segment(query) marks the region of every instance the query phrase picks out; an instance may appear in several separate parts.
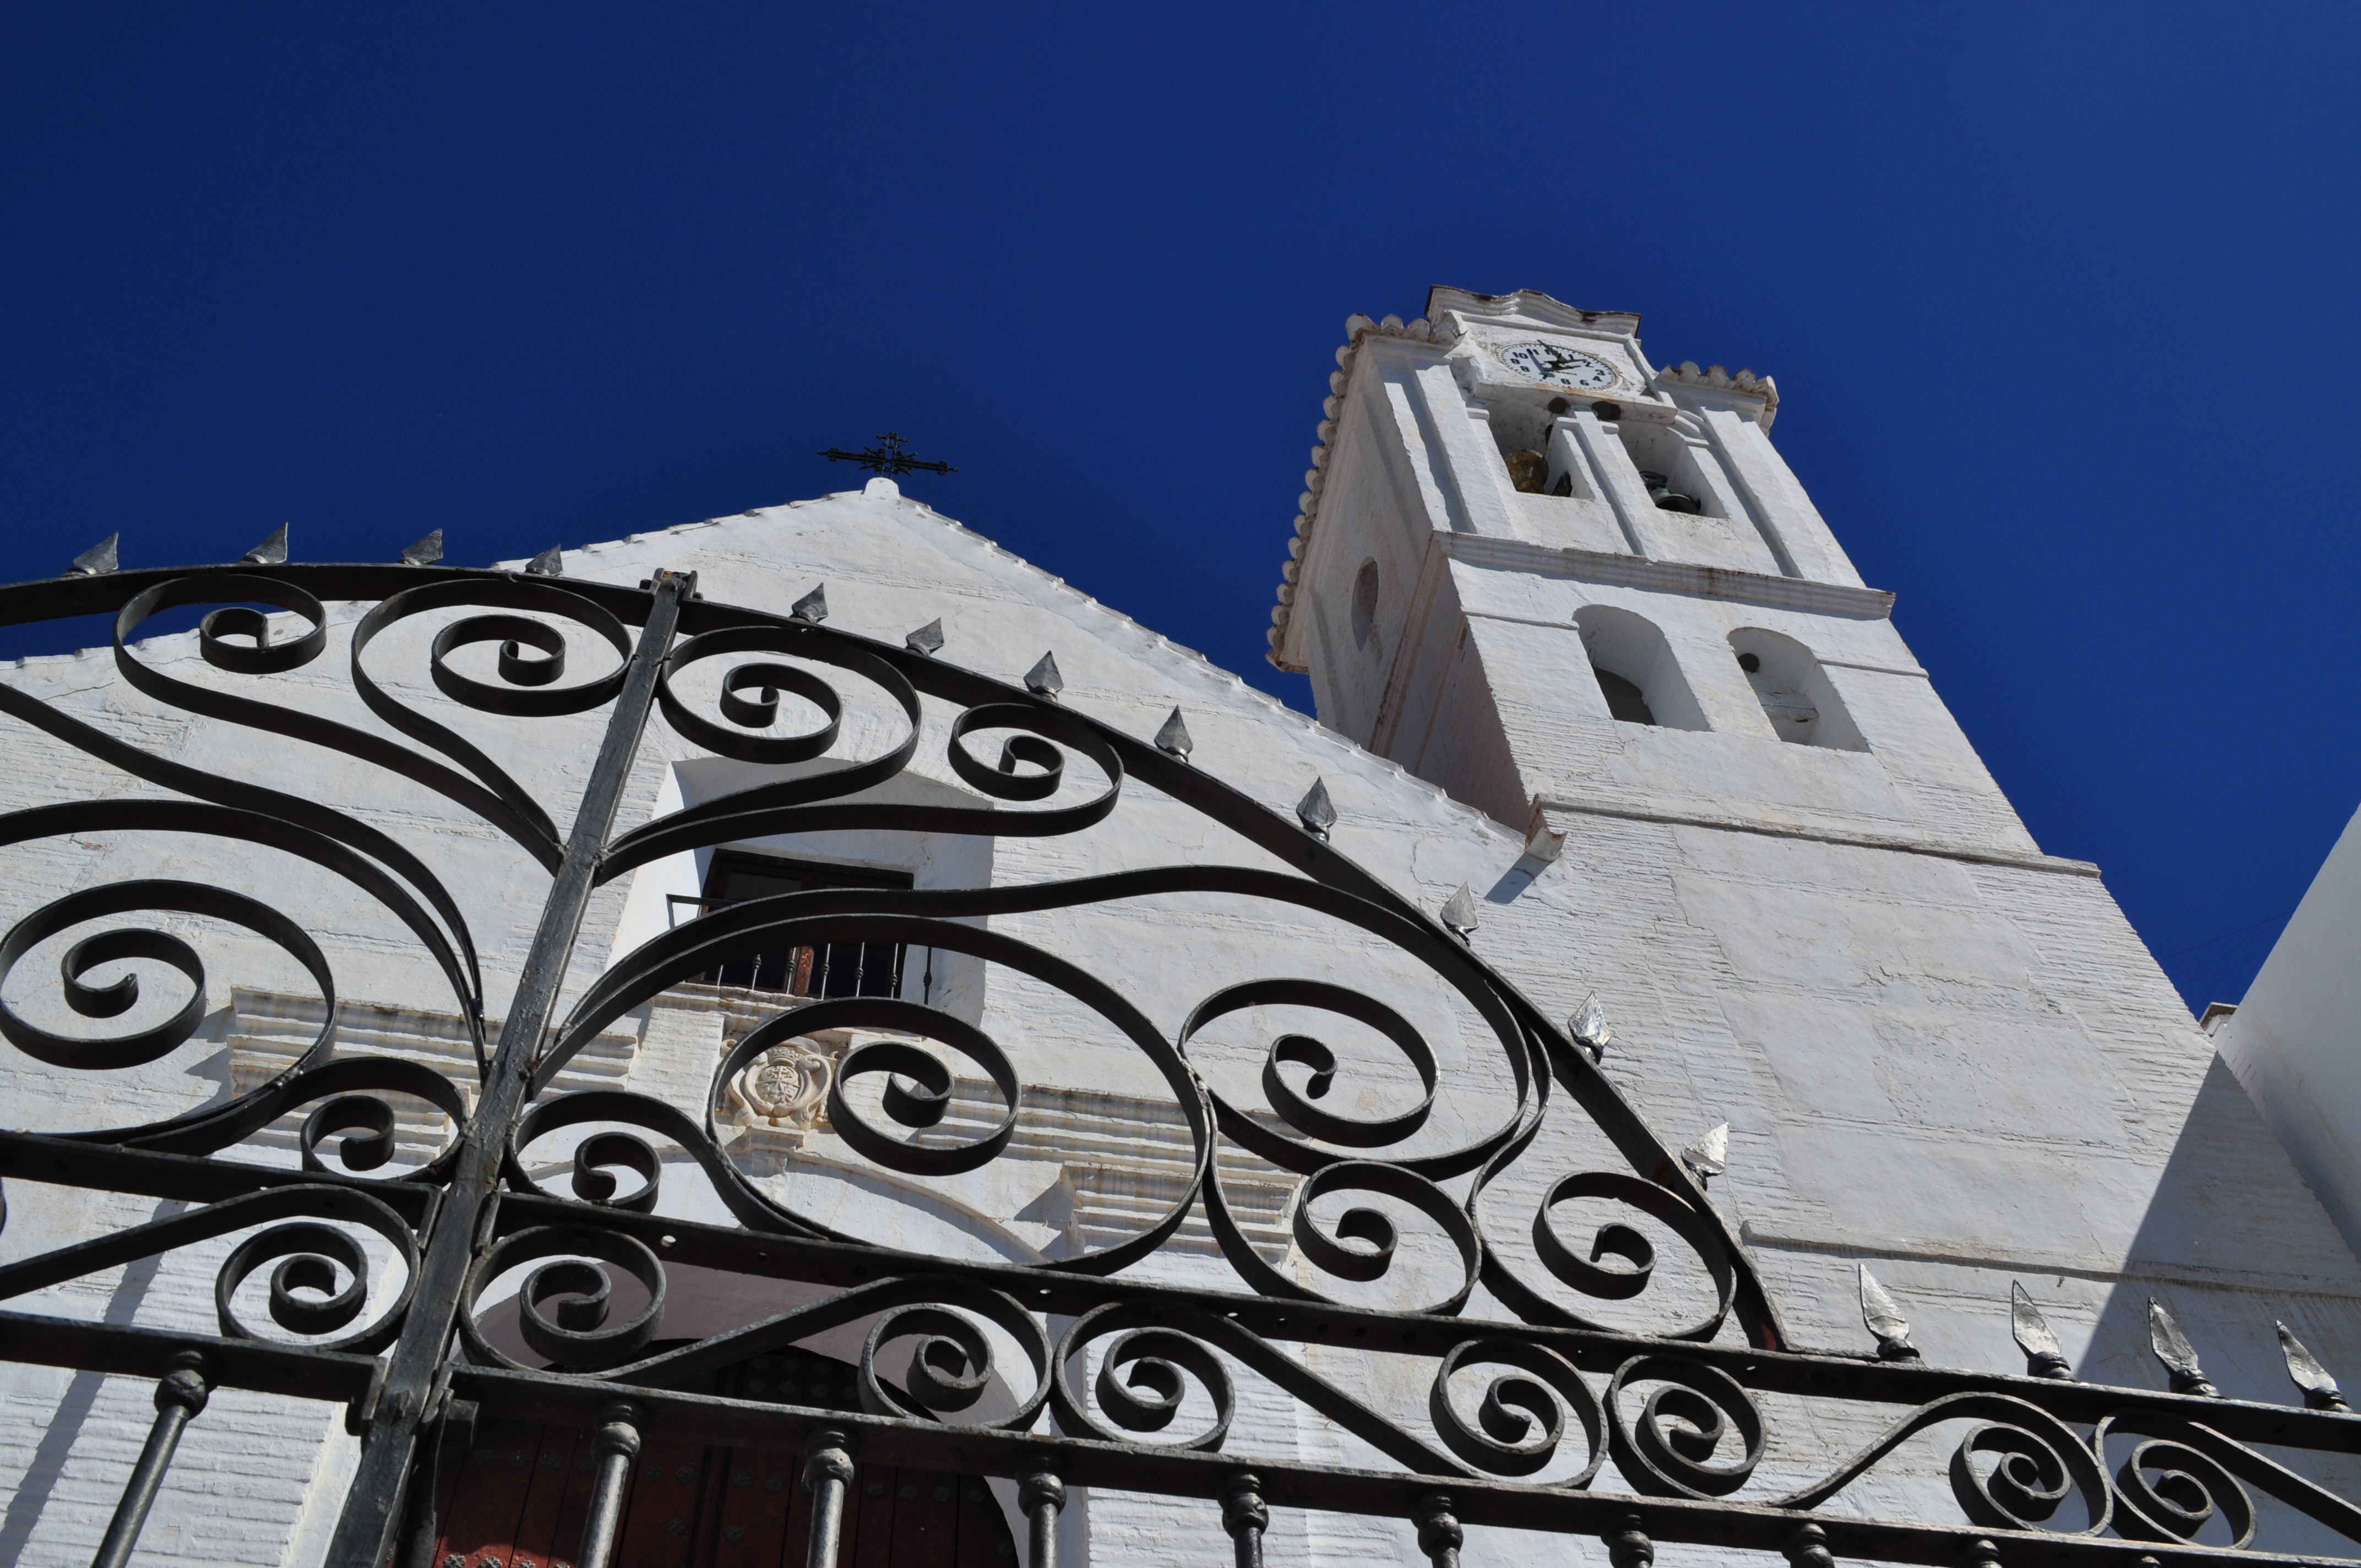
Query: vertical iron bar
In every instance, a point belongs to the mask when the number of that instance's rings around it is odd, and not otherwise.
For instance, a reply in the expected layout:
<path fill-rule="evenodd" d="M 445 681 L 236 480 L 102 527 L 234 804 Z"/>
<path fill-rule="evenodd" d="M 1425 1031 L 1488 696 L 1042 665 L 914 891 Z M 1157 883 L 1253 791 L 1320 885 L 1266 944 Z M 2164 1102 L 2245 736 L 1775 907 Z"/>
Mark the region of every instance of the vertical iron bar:
<path fill-rule="evenodd" d="M 159 1383 L 153 1397 L 158 1415 L 93 1563 L 94 1568 L 126 1568 L 186 1424 L 205 1408 L 211 1390 L 201 1356 L 192 1351 L 174 1356 L 175 1366 Z"/>
<path fill-rule="evenodd" d="M 836 1568 L 840 1538 L 843 1505 L 855 1473 L 845 1431 L 830 1428 L 814 1431 L 807 1442 L 807 1457 L 803 1483 L 814 1499 L 809 1529 L 807 1568 Z"/>
<path fill-rule="evenodd" d="M 1049 1454 L 1036 1452 L 1024 1461 L 1019 1488 L 1020 1507 L 1029 1519 L 1027 1568 L 1056 1568 L 1058 1551 L 1057 1530 L 1060 1514 L 1065 1501 L 1065 1488 Z"/>
<path fill-rule="evenodd" d="M 638 1407 L 624 1399 L 605 1406 L 595 1435 L 596 1472 L 593 1493 L 586 1515 L 576 1568 L 609 1568 L 621 1519 L 623 1493 L 642 1445 L 638 1426 L 642 1417 Z"/>
<path fill-rule="evenodd" d="M 1268 1524 L 1268 1508 L 1262 1497 L 1259 1477 L 1251 1473 L 1238 1472 L 1228 1477 L 1222 1487 L 1221 1499 L 1224 1530 L 1233 1537 L 1236 1568 L 1263 1568 L 1263 1538 Z"/>
<path fill-rule="evenodd" d="M 1654 1558 L 1653 1542 L 1646 1532 L 1644 1519 L 1635 1512 L 1618 1516 L 1601 1538 L 1609 1552 L 1611 1568 L 1652 1568 Z"/>
<path fill-rule="evenodd" d="M 1464 1541 L 1464 1531 L 1455 1515 L 1453 1499 L 1446 1493 L 1429 1493 L 1418 1501 L 1414 1513 L 1419 1548 L 1427 1554 L 1433 1568 L 1459 1568 L 1459 1552 Z M 1625 1568 L 1619 1559 L 1615 1568 Z"/>
<path fill-rule="evenodd" d="M 471 1447 L 478 1407 L 474 1402 L 445 1398 L 433 1434 L 414 1461 L 415 1472 L 410 1486 L 404 1513 L 407 1530 L 399 1542 L 392 1568 L 433 1568 L 433 1549 L 440 1530 L 434 1508 L 445 1464 L 459 1464 Z"/>
<path fill-rule="evenodd" d="M 1782 1542 L 1780 1550 L 1792 1568 L 1835 1568 L 1835 1559 L 1828 1545 L 1827 1532 L 1819 1524 L 1807 1522 L 1795 1527 Z"/>
<path fill-rule="evenodd" d="M 646 721 L 659 669 L 677 625 L 680 602 L 694 589 L 694 574 L 656 575 L 649 609 L 523 968 L 452 1181 L 423 1251 L 412 1299 L 362 1442 L 358 1466 L 324 1561 L 364 1568 L 383 1562 L 408 1479 L 419 1428 L 451 1334 L 483 1207 L 498 1184 L 503 1153 L 521 1112 L 535 1054 L 547 1029 Z"/>

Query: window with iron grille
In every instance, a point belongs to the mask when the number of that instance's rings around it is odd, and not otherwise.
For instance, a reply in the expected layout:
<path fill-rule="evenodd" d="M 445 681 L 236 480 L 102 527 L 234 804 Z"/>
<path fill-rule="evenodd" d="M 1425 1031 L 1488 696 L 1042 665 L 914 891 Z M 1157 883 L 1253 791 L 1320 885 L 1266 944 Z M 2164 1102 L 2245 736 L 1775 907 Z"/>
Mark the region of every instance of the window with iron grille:
<path fill-rule="evenodd" d="M 847 941 L 785 948 L 730 960 L 703 977 L 709 982 L 816 998 L 900 995 L 906 949 L 901 945 Z M 740 852 L 721 852 L 714 857 L 700 900 L 674 897 L 675 919 L 762 897 L 821 889 L 908 889 L 914 885 L 910 873 L 792 860 Z"/>

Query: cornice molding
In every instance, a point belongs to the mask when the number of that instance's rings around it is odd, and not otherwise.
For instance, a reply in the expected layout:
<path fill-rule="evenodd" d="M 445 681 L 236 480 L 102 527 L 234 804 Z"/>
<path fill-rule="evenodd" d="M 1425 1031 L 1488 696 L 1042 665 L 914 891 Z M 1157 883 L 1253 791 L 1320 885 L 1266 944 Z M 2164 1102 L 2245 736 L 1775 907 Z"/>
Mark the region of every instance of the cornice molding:
<path fill-rule="evenodd" d="M 1701 370 L 1695 361 L 1683 361 L 1677 366 L 1657 371 L 1655 384 L 1663 389 L 1755 400 L 1762 405 L 1756 420 L 1763 429 L 1769 430 L 1780 404 L 1774 379 L 1767 375 L 1759 377 L 1743 367 L 1733 376 L 1723 366 L 1714 365 Z"/>
<path fill-rule="evenodd" d="M 1589 582 L 1874 620 L 1888 619 L 1896 596 L 1892 592 L 1618 554 L 1537 544 L 1527 541 L 1454 532 L 1440 536 L 1443 547 L 1454 559 L 1487 568 L 1540 573 Z"/>
<path fill-rule="evenodd" d="M 2101 869 L 2093 862 L 2029 851 L 1914 836 L 1877 833 L 1770 816 L 1742 817 L 1707 811 L 1672 809 L 1596 797 L 1544 793 L 1534 802 L 1535 827 L 1546 824 L 1550 813 L 1571 814 L 1814 841 L 1845 847 L 1919 855 L 1974 864 L 2085 878 L 2101 877 Z"/>

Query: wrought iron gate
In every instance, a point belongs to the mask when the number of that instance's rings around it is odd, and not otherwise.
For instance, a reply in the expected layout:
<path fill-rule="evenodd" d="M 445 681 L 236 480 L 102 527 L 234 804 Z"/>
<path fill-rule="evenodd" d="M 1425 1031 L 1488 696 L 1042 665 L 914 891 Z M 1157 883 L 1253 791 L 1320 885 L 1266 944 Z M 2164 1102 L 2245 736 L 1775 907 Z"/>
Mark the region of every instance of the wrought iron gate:
<path fill-rule="evenodd" d="M 511 1006 L 489 1039 L 475 938 L 418 847 L 339 806 L 142 750 L 95 720 L 0 682 L 0 712 L 149 785 L 0 815 L 0 846 L 90 833 L 183 834 L 297 855 L 391 911 L 445 976 L 476 1047 L 479 1082 L 463 1087 L 411 1060 L 337 1053 L 334 967 L 296 921 L 231 886 L 154 878 L 85 887 L 25 913 L 0 944 L 0 976 L 51 938 L 108 922 L 62 957 L 62 1003 L 90 1020 L 125 1014 L 137 987 L 83 977 L 126 959 L 181 970 L 197 999 L 163 1023 L 112 1037 L 53 1031 L 0 1004 L 0 1033 L 50 1068 L 106 1072 L 156 1060 L 192 1036 L 203 1003 L 203 963 L 180 937 L 118 921 L 145 910 L 226 921 L 280 947 L 321 986 L 328 1020 L 294 1066 L 261 1085 L 160 1123 L 65 1135 L 0 1134 L 0 1173 L 12 1179 L 183 1200 L 189 1211 L 0 1266 L 4 1299 L 211 1239 L 242 1234 L 218 1275 L 219 1334 L 166 1332 L 24 1311 L 0 1313 L 0 1357 L 156 1379 L 158 1418 L 98 1561 L 126 1562 L 181 1431 L 224 1387 L 342 1405 L 360 1452 L 329 1561 L 424 1568 L 440 1476 L 479 1419 L 595 1427 L 597 1460 L 576 1568 L 608 1563 L 622 1483 L 641 1445 L 665 1439 L 798 1452 L 812 1496 L 809 1562 L 828 1568 L 855 1467 L 881 1464 L 1016 1482 L 1038 1568 L 1049 1568 L 1067 1486 L 1202 1499 L 1253 1564 L 1272 1509 L 1334 1510 L 1400 1519 L 1438 1565 L 1455 1563 L 1467 1522 L 1602 1538 L 1617 1568 L 1689 1543 L 1779 1553 L 1801 1568 L 1843 1558 L 2057 1568 L 2268 1559 L 2252 1493 L 2361 1541 L 2361 1511 L 2261 1450 L 2361 1453 L 2361 1425 L 2300 1345 L 2288 1354 L 2304 1407 L 2219 1398 L 2168 1320 L 2156 1326 L 2173 1393 L 2076 1382 L 2028 1300 L 2017 1313 L 2028 1375 L 1999 1377 L 1927 1365 L 1894 1311 L 1872 1299 L 1873 1353 L 1799 1353 L 1707 1195 L 1575 1044 L 1448 928 L 1340 855 L 1322 829 L 1247 799 L 1191 765 L 1184 724 L 1145 741 L 1063 707 L 1050 667 L 1021 689 L 939 659 L 939 633 L 897 647 L 827 629 L 817 599 L 787 617 L 706 602 L 685 575 L 626 586 L 423 565 L 302 565 L 270 547 L 236 567 L 124 572 L 94 560 L 62 579 L 0 589 L 0 624 L 111 614 L 115 677 L 166 708 L 330 750 L 443 796 L 517 843 L 551 878 Z M 901 997 L 840 997 L 788 1011 L 736 1044 L 696 1110 L 612 1090 L 557 1092 L 558 1071 L 605 1027 L 675 984 L 750 954 L 834 941 L 924 947 L 1007 968 L 1083 1004 L 1160 1075 L 1186 1124 L 1193 1172 L 1180 1201 L 1117 1244 L 1040 1266 L 946 1261 L 834 1232 L 735 1166 L 714 1121 L 719 1086 L 771 1043 L 826 1026 L 930 1038 L 974 1064 L 998 1097 L 997 1124 L 968 1142 L 913 1142 L 876 1126 L 844 1085 L 885 1074 L 884 1114 L 908 1130 L 938 1122 L 952 1083 L 937 1055 L 883 1037 L 844 1058 L 829 1106 L 840 1135 L 863 1157 L 917 1179 L 979 1168 L 1001 1153 L 1027 1104 L 1018 1066 L 975 1025 Z M 645 942 L 557 1016 L 560 985 L 594 888 L 663 856 L 753 838 L 844 827 L 1005 836 L 1081 833 L 1108 820 L 1128 778 L 1188 806 L 1290 869 L 1172 865 L 1034 886 L 799 892 L 720 907 Z M 1169 1035 L 1108 976 L 972 920 L 1164 895 L 1220 895 L 1318 916 L 1429 978 L 1481 1022 L 1512 1105 L 1499 1124 L 1447 1148 L 1405 1153 L 1445 1084 L 1420 1031 L 1361 988 L 1261 977 L 1216 990 Z M 1224 1097 L 1190 1061 L 1191 1041 L 1220 1019 L 1267 1005 L 1339 1014 L 1390 1040 L 1425 1089 L 1414 1106 L 1369 1118 L 1323 1105 L 1337 1058 L 1302 1034 L 1269 1044 L 1261 1112 Z M 760 784 L 618 832 L 619 806 L 652 709 L 688 742 L 739 762 L 811 764 L 838 741 L 837 678 L 864 682 L 907 718 L 906 737 L 877 755 Z M 608 713 L 568 828 L 478 745 L 371 674 L 369 644 L 413 616 L 434 629 L 425 674 L 452 705 L 515 721 Z M 859 1412 L 700 1391 L 719 1368 L 864 1322 Z M 821 1298 L 694 1343 L 657 1350 L 668 1269 L 684 1266 L 825 1289 Z M 1882 1519 L 1823 1507 L 1925 1430 L 1966 1420 L 1949 1474 L 1957 1513 Z M 1238 1459 L 1238 1367 L 1350 1433 L 1369 1464 Z M 1800 1489 L 1763 1485 L 1766 1401 L 1795 1413 L 1885 1411 L 1875 1442 Z M 1276 1266 L 1240 1227 L 1216 1153 L 1228 1146 L 1292 1176 L 1294 1271 Z M 1396 1266 L 1403 1215 L 1432 1230 L 1455 1277 L 1434 1299 L 1374 1310 L 1306 1280 L 1378 1281 Z M 856 802 L 913 762 L 928 701 L 952 711 L 946 760 L 973 806 Z M 1428 1369 L 1424 1409 L 1382 1409 L 1310 1365 L 1313 1347 L 1406 1358 Z M 1124 1278 L 1201 1214 L 1238 1284 L 1224 1291 Z M 333 601 L 356 607 L 344 682 L 401 741 L 320 713 L 287 678 L 324 679 Z M 196 609 L 212 679 L 185 681 L 144 660 L 135 639 L 154 616 Z M 423 1169 L 374 1179 L 394 1139 L 390 1093 L 436 1106 L 454 1131 Z M 654 1142 L 678 1148 L 735 1221 L 696 1224 L 651 1212 L 665 1168 Z M 1663 1333 L 1617 1332 L 1583 1306 L 1668 1292 L 1677 1273 L 1697 1299 Z M 1620 1168 L 1522 1170 L 1554 1124 L 1597 1134 Z M 567 1194 L 543 1190 L 521 1153 L 534 1138 L 588 1124 Z M 489 1338 L 478 1299 L 522 1267 L 516 1330 L 544 1367 L 525 1365 Z M 263 1127 L 307 1107 L 292 1168 L 220 1157 Z M 1483 1206 L 1510 1176 L 1538 1185 L 1528 1255 Z M 1552 1217 L 1575 1200 L 1630 1212 L 1576 1245 Z M 373 1309 L 363 1233 L 399 1258 L 403 1283 Z M 567 682 L 567 635 L 613 650 L 611 671 Z M 731 659 L 709 716 L 686 695 L 687 669 Z M 272 1335 L 240 1316 L 238 1289 L 267 1266 Z M 781 690 L 825 716 L 808 734 L 775 734 Z M 1014 1390 L 1011 1413 L 966 1420 L 995 1376 Z M 1183 1407 L 1211 1411 L 1193 1435 L 1162 1437 Z M 1687 1249 L 1686 1273 L 1662 1266 L 1652 1235 Z M 624 1277 L 648 1299 L 636 1312 L 609 1307 Z M 996 762 L 970 745 L 1004 733 Z"/>

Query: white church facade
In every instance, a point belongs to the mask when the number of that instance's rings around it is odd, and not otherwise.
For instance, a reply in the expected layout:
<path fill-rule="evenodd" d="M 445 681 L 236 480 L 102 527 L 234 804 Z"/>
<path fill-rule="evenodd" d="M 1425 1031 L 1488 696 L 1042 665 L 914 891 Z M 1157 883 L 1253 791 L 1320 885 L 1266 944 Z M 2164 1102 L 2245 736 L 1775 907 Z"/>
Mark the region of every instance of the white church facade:
<path fill-rule="evenodd" d="M 0 1559 L 28 1563 L 401 1563 L 402 1568 L 1261 1563 L 1870 1561 L 2055 1568 L 2361 1558 L 2361 1431 L 2333 1376 L 2361 1366 L 2361 1263 L 2088 865 L 2035 843 L 1773 444 L 1771 380 L 1647 360 L 1632 316 L 1438 289 L 1417 321 L 1352 319 L 1330 383 L 1270 631 L 1272 662 L 1311 676 L 1315 722 L 903 494 L 893 481 L 478 571 L 291 563 L 282 539 L 233 568 L 152 569 L 94 554 L 60 581 L 0 590 L 0 618 L 113 615 L 115 645 L 2 668 L 0 1028 L 10 1114 L 0 1138 Z"/>

